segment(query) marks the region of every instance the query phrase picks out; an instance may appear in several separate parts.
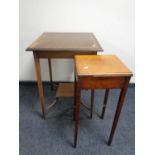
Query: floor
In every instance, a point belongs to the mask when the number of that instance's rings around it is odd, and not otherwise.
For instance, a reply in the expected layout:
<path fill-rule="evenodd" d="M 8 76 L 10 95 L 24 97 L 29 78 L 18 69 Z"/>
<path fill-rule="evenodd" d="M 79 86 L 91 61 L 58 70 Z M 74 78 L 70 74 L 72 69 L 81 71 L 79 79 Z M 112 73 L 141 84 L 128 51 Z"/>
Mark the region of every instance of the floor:
<path fill-rule="evenodd" d="M 20 83 L 19 93 L 20 95 L 19 99 L 20 107 L 19 105 L 20 117 L 20 155 L 134 155 L 135 153 L 135 89 L 133 85 L 129 87 L 125 102 L 120 118 L 116 132 L 114 138 L 112 145 L 109 147 L 107 143 L 111 128 L 117 101 L 120 90 L 111 90 L 105 116 L 103 120 L 99 118 L 101 113 L 103 100 L 104 96 L 104 90 L 95 90 L 95 96 L 94 113 L 92 121 L 89 117 L 89 111 L 83 105 L 81 108 L 80 125 L 78 138 L 78 142 L 77 149 L 73 148 L 74 128 L 74 122 L 72 117 L 73 109 L 73 99 L 60 99 L 50 112 L 48 114 L 46 120 L 43 120 L 41 116 L 37 87 L 36 83 Z M 56 91 L 51 91 L 49 83 L 44 83 L 44 90 L 45 98 L 48 105 L 53 99 Z M 85 103 L 90 104 L 90 90 L 83 90 L 81 99 Z"/>

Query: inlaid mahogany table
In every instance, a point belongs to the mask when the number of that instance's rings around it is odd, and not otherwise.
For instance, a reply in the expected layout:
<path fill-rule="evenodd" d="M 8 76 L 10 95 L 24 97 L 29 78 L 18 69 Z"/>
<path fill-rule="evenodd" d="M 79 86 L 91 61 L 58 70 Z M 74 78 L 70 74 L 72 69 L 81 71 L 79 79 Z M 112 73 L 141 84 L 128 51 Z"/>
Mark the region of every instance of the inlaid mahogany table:
<path fill-rule="evenodd" d="M 76 71 L 75 80 L 76 78 L 75 85 L 75 99 L 74 112 L 75 122 L 74 143 L 74 147 L 78 146 L 77 145 L 78 130 L 80 118 L 80 102 L 81 90 L 84 89 L 93 89 L 91 90 L 98 89 L 106 89 L 105 97 L 104 102 L 101 118 L 103 118 L 108 98 L 109 90 L 110 89 L 121 89 L 120 95 L 117 106 L 111 131 L 110 136 L 108 141 L 108 145 L 111 145 L 112 141 L 118 121 L 123 104 L 126 94 L 131 76 L 132 76 L 132 72 L 125 66 L 117 56 L 113 55 L 76 55 L 75 58 Z M 91 115 L 92 117 L 93 107 L 93 101 L 91 101 Z"/>
<path fill-rule="evenodd" d="M 102 48 L 93 34 L 94 33 L 57 33 L 47 32 L 45 33 L 44 33 L 25 50 L 28 51 L 33 51 L 34 59 L 35 63 L 36 77 L 37 77 L 38 89 L 40 99 L 40 103 L 42 111 L 43 117 L 45 119 L 47 111 L 53 106 L 55 102 L 53 102 L 50 106 L 46 108 L 45 103 L 41 74 L 40 59 L 48 59 L 49 70 L 50 80 L 52 83 L 52 72 L 51 59 L 64 58 L 74 58 L 74 55 L 80 54 L 81 55 L 85 54 L 92 55 L 96 55 L 98 51 L 103 51 L 103 49 Z M 67 86 L 67 84 L 60 84 L 56 97 L 64 96 L 66 97 L 75 95 L 73 90 L 74 86 L 72 83 Z M 64 89 L 69 91 L 64 91 Z"/>

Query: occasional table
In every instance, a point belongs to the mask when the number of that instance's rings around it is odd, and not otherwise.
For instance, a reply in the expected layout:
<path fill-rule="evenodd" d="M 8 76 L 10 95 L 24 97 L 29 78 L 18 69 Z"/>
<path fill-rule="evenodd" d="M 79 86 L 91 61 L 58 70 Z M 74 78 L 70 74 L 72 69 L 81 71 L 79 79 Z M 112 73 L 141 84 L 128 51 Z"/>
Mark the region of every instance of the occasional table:
<path fill-rule="evenodd" d="M 108 141 L 108 145 L 111 145 L 112 141 L 118 121 L 123 104 L 125 98 L 129 83 L 132 73 L 123 63 L 117 56 L 113 55 L 76 55 L 75 58 L 76 71 L 75 78 L 76 79 L 75 84 L 75 99 L 74 112 L 75 122 L 74 143 L 74 147 L 78 146 L 77 145 L 78 130 L 80 118 L 80 102 L 81 90 L 84 89 L 92 89 L 90 90 L 99 89 L 106 89 L 105 97 L 103 107 L 101 118 L 103 118 L 105 110 L 107 103 L 109 91 L 111 89 L 121 89 L 120 95 L 117 106 L 111 131 L 110 136 Z M 93 106 L 93 101 L 91 101 L 91 116 L 92 118 Z"/>
<path fill-rule="evenodd" d="M 25 50 L 28 51 L 33 51 L 34 59 L 35 63 L 36 77 L 37 77 L 38 89 L 40 101 L 41 108 L 44 120 L 46 117 L 47 110 L 51 108 L 54 103 L 53 103 L 48 107 L 46 109 L 45 103 L 42 80 L 41 75 L 40 59 L 48 59 L 49 70 L 50 80 L 52 84 L 52 72 L 51 59 L 64 58 L 71 58 L 73 59 L 75 55 L 79 54 L 81 55 L 85 54 L 92 55 L 96 55 L 98 51 L 103 51 L 102 47 L 100 45 L 95 37 L 93 33 L 61 33 L 45 32 Z M 58 88 L 57 97 L 63 96 L 65 95 L 69 96 L 69 94 L 74 95 L 73 91 L 72 90 L 68 91 L 69 93 L 61 94 L 64 93 L 63 89 L 65 86 L 65 90 L 67 86 L 63 84 L 61 85 L 60 83 L 61 88 Z M 73 89 L 73 84 L 72 84 L 67 88 Z"/>

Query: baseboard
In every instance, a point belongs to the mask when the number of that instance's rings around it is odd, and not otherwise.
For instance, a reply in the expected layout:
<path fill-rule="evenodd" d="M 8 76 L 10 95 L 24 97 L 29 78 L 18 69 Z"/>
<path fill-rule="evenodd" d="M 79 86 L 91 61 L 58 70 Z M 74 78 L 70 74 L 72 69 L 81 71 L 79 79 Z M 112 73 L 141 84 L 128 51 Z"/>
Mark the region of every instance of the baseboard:
<path fill-rule="evenodd" d="M 23 85 L 23 84 L 26 85 L 37 85 L 37 82 L 35 81 L 29 81 L 23 80 L 18 82 L 20 83 L 18 84 Z M 73 81 L 53 81 L 54 84 L 63 83 L 69 83 Z M 131 83 L 130 82 L 129 87 L 135 88 L 135 83 Z M 43 81 L 43 84 L 46 85 L 46 84 L 49 85 L 50 83 L 50 81 Z"/>

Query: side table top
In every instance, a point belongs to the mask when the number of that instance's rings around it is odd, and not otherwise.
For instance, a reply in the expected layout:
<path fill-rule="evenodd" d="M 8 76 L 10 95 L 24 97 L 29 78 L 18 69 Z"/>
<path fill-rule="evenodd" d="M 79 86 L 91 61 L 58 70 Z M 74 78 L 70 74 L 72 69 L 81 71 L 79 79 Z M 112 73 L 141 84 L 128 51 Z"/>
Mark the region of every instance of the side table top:
<path fill-rule="evenodd" d="M 59 33 L 49 32 L 45 32 L 25 50 L 28 51 L 103 51 L 102 47 L 100 45 L 95 37 L 93 33 Z"/>
<path fill-rule="evenodd" d="M 132 76 L 132 73 L 120 59 L 115 55 L 77 55 L 75 56 L 75 60 L 77 75 L 80 76 L 115 76 Z"/>

